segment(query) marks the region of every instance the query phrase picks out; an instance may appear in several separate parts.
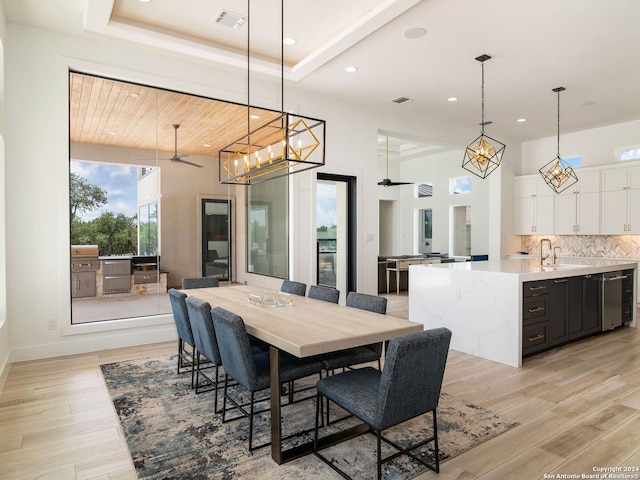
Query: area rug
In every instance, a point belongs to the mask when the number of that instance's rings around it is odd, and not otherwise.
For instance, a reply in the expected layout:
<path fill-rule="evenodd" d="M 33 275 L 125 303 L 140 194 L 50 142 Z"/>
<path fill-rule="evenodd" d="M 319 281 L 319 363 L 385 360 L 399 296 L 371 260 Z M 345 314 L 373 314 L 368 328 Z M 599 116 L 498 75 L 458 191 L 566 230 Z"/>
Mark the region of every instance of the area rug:
<path fill-rule="evenodd" d="M 270 447 L 248 452 L 248 420 L 244 418 L 222 424 L 220 415 L 214 413 L 214 392 L 196 395 L 190 387 L 190 374 L 176 374 L 176 356 L 155 357 L 101 365 L 103 374 L 129 448 L 139 480 L 182 479 L 198 480 L 229 479 L 324 479 L 341 478 L 313 454 L 279 466 L 270 458 Z M 517 425 L 482 408 L 443 393 L 437 410 L 441 461 L 451 458 Z M 324 454 L 356 479 L 374 478 L 376 470 L 375 436 L 367 434 L 324 450 Z M 283 408 L 283 435 L 297 433 L 285 446 L 311 439 L 312 433 L 298 433 L 313 428 L 315 416 L 314 400 L 306 400 Z M 385 431 L 387 436 L 401 443 L 411 443 L 414 438 L 423 439 L 430 435 L 432 415 L 428 414 Z M 385 465 L 383 473 L 385 479 L 402 480 L 413 477 L 426 468 L 420 463 L 403 456 Z M 269 440 L 269 412 L 255 416 L 254 445 L 259 445 Z M 354 418 L 322 428 L 321 436 L 346 427 Z M 332 419 L 343 414 L 337 406 L 331 406 Z M 425 447 L 421 455 L 431 459 L 434 452 Z M 262 405 L 268 408 L 268 399 Z"/>

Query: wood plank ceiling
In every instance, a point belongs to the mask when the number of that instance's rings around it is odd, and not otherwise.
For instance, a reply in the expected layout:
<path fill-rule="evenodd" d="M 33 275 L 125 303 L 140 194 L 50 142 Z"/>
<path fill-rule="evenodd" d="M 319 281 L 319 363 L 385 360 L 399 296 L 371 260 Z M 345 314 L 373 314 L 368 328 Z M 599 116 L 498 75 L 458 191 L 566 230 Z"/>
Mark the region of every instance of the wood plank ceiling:
<path fill-rule="evenodd" d="M 135 148 L 174 153 L 174 124 L 179 124 L 178 135 L 178 155 L 184 154 L 210 156 L 216 156 L 221 148 L 247 134 L 247 106 L 113 80 L 76 73 L 70 73 L 70 140 L 76 142 Z M 278 117 L 280 113 L 252 107 L 251 114 L 259 117 L 250 121 L 250 128 L 254 129 Z"/>

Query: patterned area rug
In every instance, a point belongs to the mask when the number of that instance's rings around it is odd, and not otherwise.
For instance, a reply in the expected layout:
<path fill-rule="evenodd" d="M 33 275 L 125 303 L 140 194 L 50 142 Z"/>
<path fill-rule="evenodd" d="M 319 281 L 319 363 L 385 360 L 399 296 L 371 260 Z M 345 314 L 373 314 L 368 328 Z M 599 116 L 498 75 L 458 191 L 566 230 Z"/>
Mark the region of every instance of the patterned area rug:
<path fill-rule="evenodd" d="M 192 480 L 235 479 L 326 479 L 341 478 L 313 454 L 279 466 L 271 460 L 269 447 L 248 452 L 248 420 L 244 418 L 222 424 L 220 415 L 214 413 L 214 392 L 196 395 L 190 388 L 190 374 L 176 375 L 176 356 L 161 356 L 101 365 L 102 371 L 116 411 L 121 423 L 139 479 L 188 479 Z M 517 425 L 481 408 L 443 393 L 437 410 L 441 460 L 453 457 Z M 355 478 L 362 479 L 375 477 L 375 436 L 367 434 L 324 450 L 324 454 Z M 314 427 L 315 407 L 313 399 L 283 407 L 283 435 L 297 433 Z M 423 439 L 430 435 L 431 414 L 428 414 L 385 431 L 385 435 L 401 443 L 412 443 L 413 438 Z M 383 478 L 397 480 L 410 478 L 426 468 L 420 463 L 403 456 L 385 465 Z M 254 417 L 254 445 L 259 445 L 269 440 L 269 414 L 265 413 Z M 321 436 L 346 427 L 354 418 L 322 428 Z M 312 438 L 313 432 L 300 434 L 284 443 L 287 447 Z M 333 404 L 330 410 L 332 417 L 344 414 Z M 426 447 L 422 455 L 432 458 L 433 452 Z M 261 406 L 268 407 L 268 401 L 264 401 Z"/>

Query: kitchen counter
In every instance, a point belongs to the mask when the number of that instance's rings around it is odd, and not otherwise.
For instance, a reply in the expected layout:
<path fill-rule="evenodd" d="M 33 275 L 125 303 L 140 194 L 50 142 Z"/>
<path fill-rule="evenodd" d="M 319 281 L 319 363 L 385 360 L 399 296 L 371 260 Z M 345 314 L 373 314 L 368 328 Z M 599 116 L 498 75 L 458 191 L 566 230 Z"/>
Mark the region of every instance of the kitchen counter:
<path fill-rule="evenodd" d="M 523 282 L 555 279 L 624 270 L 634 270 L 634 284 L 637 285 L 637 262 L 627 261 L 613 261 L 605 259 L 571 259 L 571 263 L 564 263 L 557 265 L 541 265 L 538 258 L 495 261 L 471 262 L 411 266 L 409 273 L 409 320 L 424 323 L 425 329 L 444 326 L 452 330 L 451 348 L 487 359 L 518 367 L 522 365 L 522 317 Z M 636 327 L 635 307 L 629 327 Z M 633 306 L 637 304 L 637 295 L 634 290 Z"/>

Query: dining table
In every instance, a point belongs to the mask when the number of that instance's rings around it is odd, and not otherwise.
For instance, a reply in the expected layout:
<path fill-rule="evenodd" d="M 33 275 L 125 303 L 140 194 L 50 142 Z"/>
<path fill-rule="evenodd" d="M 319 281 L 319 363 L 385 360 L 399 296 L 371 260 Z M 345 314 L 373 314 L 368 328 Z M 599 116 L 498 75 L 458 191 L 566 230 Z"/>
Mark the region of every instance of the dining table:
<path fill-rule="evenodd" d="M 212 308 L 221 307 L 242 317 L 248 333 L 270 345 L 270 390 L 271 456 L 274 461 L 281 464 L 313 452 L 313 441 L 283 450 L 281 421 L 280 354 L 285 352 L 300 358 L 304 358 L 354 347 L 386 341 L 394 337 L 423 330 L 423 324 L 395 317 L 296 295 L 284 295 L 275 291 L 248 285 L 233 285 L 220 287 L 181 290 L 186 294 L 208 302 Z M 319 443 L 320 448 L 334 444 L 345 438 L 351 438 L 368 431 L 368 426 L 361 424 L 323 438 Z M 279 294 L 286 302 L 271 302 L 260 303 L 257 299 L 277 299 Z"/>

